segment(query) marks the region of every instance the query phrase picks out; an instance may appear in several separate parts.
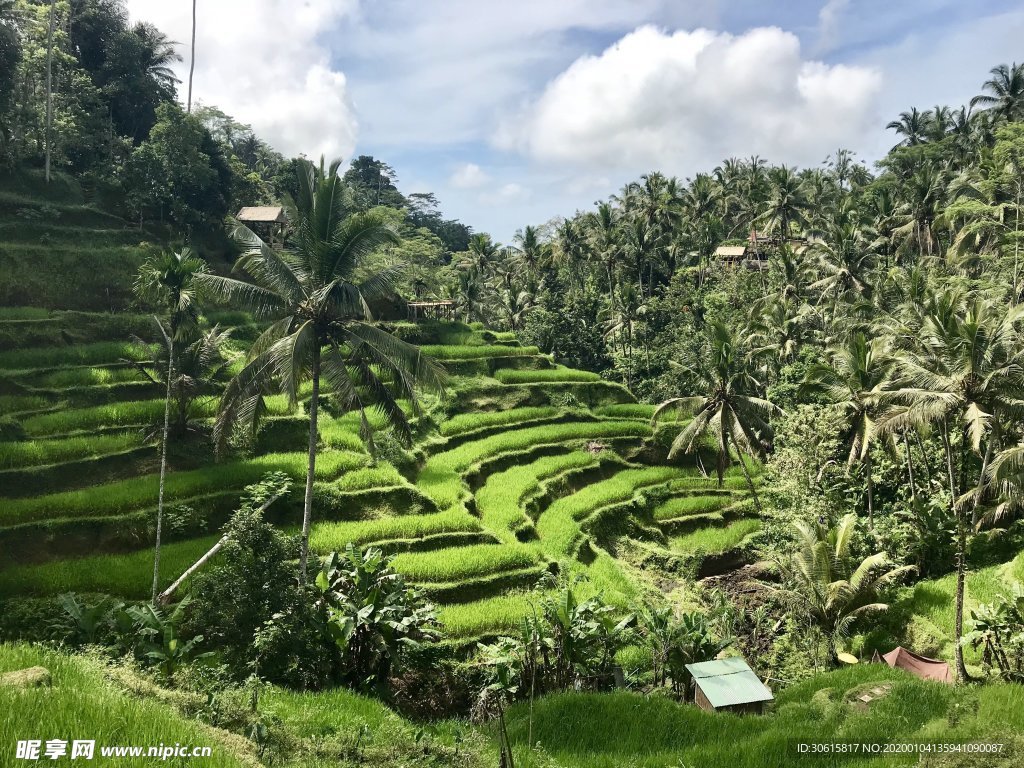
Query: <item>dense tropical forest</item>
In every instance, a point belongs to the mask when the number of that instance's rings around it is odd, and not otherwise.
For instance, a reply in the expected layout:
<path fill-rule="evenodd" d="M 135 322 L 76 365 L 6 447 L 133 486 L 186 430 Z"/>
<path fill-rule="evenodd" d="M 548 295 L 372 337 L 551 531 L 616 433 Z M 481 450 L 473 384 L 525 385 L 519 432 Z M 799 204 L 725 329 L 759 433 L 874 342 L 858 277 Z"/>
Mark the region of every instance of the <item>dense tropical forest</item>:
<path fill-rule="evenodd" d="M 870 166 L 840 148 L 815 168 L 790 168 L 759 157 L 729 158 L 684 180 L 653 171 L 575 216 L 526 224 L 509 244 L 444 215 L 434 194 L 400 192 L 397 172 L 381 159 L 286 158 L 228 113 L 197 101 L 169 67 L 189 52 L 151 25 L 130 22 L 121 0 L 0 0 L 0 764 L 65 756 L 71 738 L 111 745 L 211 746 L 210 765 L 557 766 L 1018 765 L 1024 740 L 1024 324 L 1024 64 L 997 64 L 967 105 L 908 109 L 887 125 L 896 146 Z M 742 658 L 773 699 L 753 712 L 710 711 L 699 664 Z M 960 745 L 960 749 L 799 755 L 798 744 Z M 902 645 L 949 675 L 928 680 L 871 659 Z M 240 217 L 244 207 L 281 211 L 281 220 Z M 167 752 L 168 765 L 194 765 L 192 753 Z"/>

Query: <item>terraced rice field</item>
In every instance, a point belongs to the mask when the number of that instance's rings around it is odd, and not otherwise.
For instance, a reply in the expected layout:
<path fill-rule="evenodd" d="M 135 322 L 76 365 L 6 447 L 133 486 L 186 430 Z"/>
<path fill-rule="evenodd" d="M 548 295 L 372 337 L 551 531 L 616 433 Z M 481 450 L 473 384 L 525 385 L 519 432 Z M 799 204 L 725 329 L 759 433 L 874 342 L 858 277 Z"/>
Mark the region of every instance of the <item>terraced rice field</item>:
<path fill-rule="evenodd" d="M 716 552 L 733 547 L 755 530 L 742 475 L 731 471 L 722 489 L 688 462 L 669 465 L 653 443 L 652 405 L 636 403 L 627 390 L 593 373 L 564 368 L 507 333 L 492 333 L 460 324 L 397 324 L 394 330 L 449 367 L 453 377 L 447 399 L 425 402 L 427 413 L 403 464 L 371 457 L 361 437 L 358 414 L 322 413 L 311 548 L 323 554 L 350 544 L 380 546 L 395 556 L 394 567 L 438 601 L 446 636 L 461 643 L 512 628 L 533 609 L 535 583 L 547 571 L 587 578 L 580 590 L 625 606 L 639 599 L 644 586 L 603 547 L 607 538 L 626 534 L 633 522 L 658 535 L 650 544 L 669 554 Z M 152 360 L 154 349 L 130 339 L 146 335 L 149 316 L 127 312 L 137 253 L 120 272 L 104 264 L 112 306 L 84 307 L 59 292 L 30 287 L 22 306 L 0 308 L 0 548 L 16 556 L 0 558 L 0 597 L 51 595 L 70 590 L 140 598 L 148 594 L 158 462 L 154 429 L 163 417 L 163 400 L 132 363 Z M 308 386 L 294 409 L 280 395 L 266 398 L 270 419 L 255 444 L 215 464 L 208 441 L 182 444 L 165 483 L 168 508 L 188 507 L 187 524 L 171 528 L 162 556 L 164 581 L 170 581 L 209 547 L 242 489 L 270 471 L 286 472 L 300 484 L 305 472 L 305 408 Z M 129 247 L 117 227 L 85 207 L 76 211 L 98 260 L 108 232 L 111 259 Z M 245 313 L 215 312 L 207 320 L 253 332 L 259 329 Z M 207 429 L 217 409 L 216 397 L 195 403 L 196 429 Z M 291 531 L 298 523 L 299 492 L 274 514 Z M 370 411 L 370 427 L 382 430 L 384 418 Z"/>

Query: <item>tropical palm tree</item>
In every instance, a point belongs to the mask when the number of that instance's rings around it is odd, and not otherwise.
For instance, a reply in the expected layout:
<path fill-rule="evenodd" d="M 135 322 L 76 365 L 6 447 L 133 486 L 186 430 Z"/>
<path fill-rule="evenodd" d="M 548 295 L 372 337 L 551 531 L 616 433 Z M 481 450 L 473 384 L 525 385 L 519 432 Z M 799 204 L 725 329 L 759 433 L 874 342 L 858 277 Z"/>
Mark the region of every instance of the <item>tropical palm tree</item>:
<path fill-rule="evenodd" d="M 145 262 L 140 269 L 133 287 L 137 296 L 145 302 L 154 305 L 167 314 L 169 328 L 173 339 L 179 340 L 191 334 L 198 320 L 199 311 L 196 292 L 196 277 L 207 272 L 207 264 L 190 248 L 185 248 L 178 252 L 167 252 L 154 257 Z"/>
<path fill-rule="evenodd" d="M 886 126 L 886 130 L 893 130 L 899 135 L 904 137 L 896 146 L 915 146 L 925 142 L 928 132 L 930 117 L 928 112 L 921 113 L 916 107 L 908 111 L 901 112 L 898 120 L 891 121 Z"/>
<path fill-rule="evenodd" d="M 894 360 L 889 353 L 887 340 L 883 337 L 867 339 L 864 333 L 858 332 L 851 335 L 846 345 L 832 350 L 830 363 L 814 365 L 808 370 L 804 386 L 805 390 L 820 392 L 844 411 L 847 427 L 846 441 L 849 447 L 847 467 L 862 466 L 866 477 L 866 496 L 869 527 L 874 530 L 874 491 L 871 449 L 878 435 L 877 422 L 891 396 Z"/>
<path fill-rule="evenodd" d="M 792 235 L 792 225 L 803 227 L 807 222 L 806 216 L 810 206 L 802 181 L 793 171 L 785 166 L 768 170 L 769 194 L 757 222 L 765 227 L 768 232 L 777 232 L 782 243 Z"/>
<path fill-rule="evenodd" d="M 331 387 L 340 407 L 360 413 L 362 435 L 368 442 L 373 438 L 365 411 L 371 407 L 382 413 L 401 438 L 408 440 L 412 430 L 398 400 L 408 399 L 415 415 L 420 413 L 417 388 L 442 389 L 444 378 L 442 369 L 415 348 L 373 324 L 367 301 L 391 294 L 402 267 L 396 265 L 368 273 L 366 259 L 383 245 L 396 243 L 397 235 L 378 213 L 349 211 L 338 172 L 340 161 L 317 167 L 305 159 L 297 163 L 297 197 L 284 200 L 291 231 L 290 246 L 278 252 L 245 227 L 236 227 L 236 236 L 246 249 L 235 268 L 250 280 L 204 274 L 197 278 L 202 286 L 216 296 L 253 313 L 257 319 L 273 321 L 250 348 L 246 366 L 227 384 L 214 430 L 219 447 L 224 445 L 236 424 L 253 431 L 263 411 L 263 395 L 273 387 L 284 393 L 292 404 L 297 404 L 301 382 L 310 380 L 308 460 L 300 551 L 300 576 L 305 581 L 308 554 L 318 433 L 317 428 L 321 384 Z"/>
<path fill-rule="evenodd" d="M 656 423 L 664 414 L 672 410 L 693 413 L 694 417 L 675 438 L 668 457 L 673 458 L 680 453 L 696 453 L 704 436 L 713 438 L 717 453 L 716 472 L 720 486 L 723 482 L 725 470 L 732 460 L 731 452 L 734 447 L 757 510 L 762 510 L 744 455 L 762 459 L 771 446 L 773 431 L 767 419 L 772 415 L 782 413 L 780 408 L 757 394 L 761 387 L 750 371 L 745 351 L 729 328 L 721 322 L 709 325 L 709 335 L 691 372 L 702 395 L 672 398 L 661 403 L 655 411 L 652 423 Z"/>
<path fill-rule="evenodd" d="M 156 306 L 167 313 L 168 329 L 156 318 L 156 323 L 163 339 L 166 358 L 165 377 L 165 407 L 162 434 L 152 592 L 152 601 L 156 601 L 158 591 L 164 497 L 167 466 L 167 448 L 169 443 L 171 402 L 174 395 L 175 381 L 181 379 L 176 374 L 175 342 L 186 342 L 196 330 L 198 321 L 198 307 L 196 301 L 196 283 L 199 276 L 206 273 L 206 263 L 187 248 L 177 253 L 165 253 L 148 260 L 140 269 L 134 284 L 134 292 L 142 300 Z"/>
<path fill-rule="evenodd" d="M 1020 397 L 1024 384 L 1024 348 L 1020 328 L 1024 307 L 1012 306 L 947 290 L 937 295 L 925 315 L 917 348 L 898 357 L 907 383 L 896 394 L 908 404 L 893 421 L 896 427 L 938 424 L 944 451 L 949 494 L 956 523 L 957 579 L 955 605 L 956 661 L 958 678 L 967 679 L 960 640 L 963 634 L 963 610 L 968 532 L 980 523 L 981 505 L 993 455 L 1004 447 L 1001 424 L 1008 420 L 1019 421 L 1024 415 L 1024 401 Z M 968 488 L 966 454 L 954 455 L 954 431 L 960 431 L 960 442 L 982 460 L 977 482 L 973 490 Z M 970 496 L 960 499 L 969 490 Z"/>
<path fill-rule="evenodd" d="M 989 71 L 991 76 L 982 86 L 986 92 L 972 98 L 970 104 L 972 108 L 980 105 L 995 114 L 997 118 L 1005 122 L 1020 120 L 1024 115 L 1024 64 L 1014 63 L 1010 65 L 1002 64 Z"/>
<path fill-rule="evenodd" d="M 182 57 L 176 52 L 178 43 L 169 39 L 166 35 L 153 25 L 145 22 L 139 22 L 133 27 L 132 31 L 141 44 L 141 70 L 170 93 L 174 92 L 175 87 L 180 81 L 171 68 L 172 64 L 182 61 Z"/>
<path fill-rule="evenodd" d="M 767 590 L 781 599 L 795 614 L 803 616 L 824 634 L 833 660 L 856 620 L 868 614 L 887 610 L 888 605 L 878 599 L 883 590 L 914 570 L 913 566 L 892 567 L 887 555 L 880 552 L 858 561 L 853 552 L 857 521 L 856 515 L 851 513 L 844 516 L 834 528 L 828 528 L 821 519 L 814 522 L 798 521 L 794 523 L 795 549 L 788 556 L 776 557 L 782 577 L 780 586 L 765 584 Z"/>

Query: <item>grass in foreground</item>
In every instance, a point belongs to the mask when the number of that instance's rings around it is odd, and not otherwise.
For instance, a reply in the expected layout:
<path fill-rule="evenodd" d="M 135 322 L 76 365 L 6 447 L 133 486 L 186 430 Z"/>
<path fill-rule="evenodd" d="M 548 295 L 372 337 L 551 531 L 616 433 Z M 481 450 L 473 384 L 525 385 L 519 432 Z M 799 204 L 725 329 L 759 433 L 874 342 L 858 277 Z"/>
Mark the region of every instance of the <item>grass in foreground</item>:
<path fill-rule="evenodd" d="M 253 764 L 253 752 L 247 740 L 208 727 L 183 717 L 164 704 L 124 693 L 104 677 L 102 665 L 97 661 L 81 657 L 72 657 L 37 647 L 0 644 L 0 673 L 35 666 L 45 666 L 53 677 L 53 686 L 20 690 L 10 687 L 0 687 L 0 710 L 6 714 L 0 720 L 0 764 L 13 765 L 27 762 L 14 757 L 18 740 L 37 739 L 44 742 L 51 739 L 71 740 L 88 739 L 96 742 L 94 759 L 85 764 L 115 764 L 121 766 L 151 766 L 155 763 L 178 766 L 200 763 L 209 768 L 232 768 Z M 163 743 L 212 747 L 210 757 L 190 759 L 175 758 L 161 762 L 159 758 L 143 757 L 103 758 L 100 753 L 100 746 L 133 745 L 159 745 Z"/>
<path fill-rule="evenodd" d="M 534 705 L 533 736 L 547 755 L 563 768 L 663 768 L 667 766 L 728 766 L 732 768 L 788 768 L 803 764 L 823 767 L 878 768 L 920 764 L 916 753 L 881 756 L 798 757 L 795 744 L 827 741 L 895 743 L 917 740 L 952 743 L 974 740 L 1002 742 L 1024 730 L 1024 687 L 997 683 L 973 691 L 919 680 L 904 673 L 877 665 L 864 665 L 825 674 L 780 692 L 773 713 L 760 717 L 706 712 L 691 705 L 679 705 L 666 698 L 625 693 L 599 694 L 565 694 L 541 698 Z M 523 749 L 519 761 L 528 759 L 525 751 L 529 711 L 526 703 L 513 706 L 508 714 L 510 737 Z M 846 695 L 878 682 L 892 683 L 891 693 L 865 708 L 849 704 Z M 1018 765 L 1020 753 L 968 763 L 935 761 L 926 765 Z"/>

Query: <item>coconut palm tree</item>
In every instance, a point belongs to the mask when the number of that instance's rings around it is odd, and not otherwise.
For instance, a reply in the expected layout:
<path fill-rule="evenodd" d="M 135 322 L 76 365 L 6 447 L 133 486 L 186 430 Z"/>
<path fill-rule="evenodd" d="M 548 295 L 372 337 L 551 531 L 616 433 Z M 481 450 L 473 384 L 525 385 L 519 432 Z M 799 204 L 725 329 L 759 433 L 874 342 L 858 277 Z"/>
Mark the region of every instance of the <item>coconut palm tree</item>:
<path fill-rule="evenodd" d="M 985 92 L 972 98 L 970 104 L 972 108 L 980 105 L 995 114 L 997 118 L 1005 122 L 1020 120 L 1024 115 L 1024 64 L 1014 63 L 1010 65 L 1002 64 L 990 70 L 991 77 L 981 86 Z"/>
<path fill-rule="evenodd" d="M 798 615 L 803 615 L 824 634 L 833 660 L 855 621 L 868 614 L 887 610 L 888 604 L 879 601 L 879 595 L 887 587 L 914 570 L 913 566 L 892 567 L 887 555 L 880 552 L 858 561 L 852 553 L 857 523 L 856 515 L 851 513 L 844 516 L 835 527 L 829 528 L 820 520 L 813 522 L 798 521 L 794 523 L 795 549 L 787 556 L 777 558 L 782 578 L 779 586 L 766 584 L 764 588 L 778 597 Z"/>
<path fill-rule="evenodd" d="M 655 411 L 652 423 L 656 423 L 664 414 L 672 410 L 693 413 L 694 417 L 675 438 L 668 457 L 673 458 L 680 453 L 693 453 L 699 449 L 701 440 L 706 436 L 713 438 L 717 451 L 716 472 L 720 486 L 723 482 L 725 470 L 731 461 L 731 451 L 734 447 L 758 512 L 762 508 L 744 456 L 762 458 L 770 448 L 773 434 L 768 418 L 774 414 L 781 414 L 781 409 L 757 394 L 761 387 L 751 373 L 745 352 L 730 329 L 717 321 L 709 326 L 709 335 L 691 372 L 702 395 L 672 398 L 661 403 Z"/>
<path fill-rule="evenodd" d="M 909 404 L 893 422 L 898 427 L 929 423 L 938 425 L 945 456 L 947 482 L 956 523 L 957 579 L 955 603 L 956 663 L 959 680 L 967 678 L 960 641 L 963 634 L 963 606 L 967 567 L 966 558 L 968 532 L 980 522 L 980 501 L 983 497 L 993 454 L 1003 448 L 1001 424 L 1009 419 L 1019 421 L 1024 415 L 1024 401 L 1020 396 L 1024 386 L 1024 349 L 1020 329 L 1024 308 L 975 297 L 966 297 L 950 290 L 937 295 L 925 315 L 917 348 L 898 358 L 908 383 L 895 395 Z M 976 486 L 966 499 L 958 499 L 967 490 L 966 453 L 954 456 L 954 431 L 960 431 L 960 442 L 982 460 Z"/>
<path fill-rule="evenodd" d="M 925 142 L 928 132 L 930 117 L 928 112 L 921 113 L 916 107 L 908 111 L 901 112 L 898 119 L 890 122 L 886 126 L 886 130 L 893 130 L 899 135 L 904 137 L 896 146 L 915 146 Z"/>
<path fill-rule="evenodd" d="M 869 341 L 861 331 L 851 335 L 846 345 L 832 349 L 830 363 L 813 365 L 807 372 L 804 389 L 821 393 L 843 410 L 846 419 L 848 451 L 847 467 L 862 466 L 866 477 L 866 497 L 869 527 L 874 530 L 874 489 L 872 471 L 871 449 L 878 435 L 877 422 L 891 396 L 894 360 L 889 353 L 887 339 L 878 336 Z"/>
<path fill-rule="evenodd" d="M 145 22 L 139 22 L 131 30 L 141 43 L 141 69 L 167 91 L 173 94 L 176 86 L 180 81 L 171 69 L 171 65 L 182 60 L 176 49 L 178 43 L 169 39 L 166 35 L 153 25 Z"/>
<path fill-rule="evenodd" d="M 757 222 L 769 232 L 778 232 L 781 242 L 792 236 L 792 224 L 802 228 L 807 223 L 806 216 L 810 206 L 802 180 L 790 169 L 784 166 L 768 170 L 769 194 Z"/>
<path fill-rule="evenodd" d="M 163 381 L 165 385 L 165 408 L 162 434 L 152 592 L 152 600 L 156 601 L 158 589 L 165 484 L 167 467 L 167 449 L 170 433 L 170 413 L 176 379 L 181 380 L 176 374 L 175 342 L 187 342 L 197 329 L 198 309 L 196 301 L 196 283 L 198 276 L 206 274 L 206 263 L 187 248 L 177 253 L 165 253 L 148 260 L 140 269 L 134 284 L 134 292 L 142 300 L 156 306 L 167 313 L 168 329 L 157 318 L 156 323 L 163 338 L 167 364 L 159 366 L 166 372 Z"/>
<path fill-rule="evenodd" d="M 370 442 L 372 433 L 365 412 L 370 406 L 382 413 L 401 438 L 408 440 L 412 431 L 398 400 L 408 399 L 415 415 L 420 413 L 417 388 L 442 389 L 444 371 L 417 349 L 373 324 L 367 301 L 390 294 L 401 269 L 398 265 L 367 272 L 366 259 L 383 245 L 397 243 L 398 236 L 378 213 L 349 211 L 338 172 L 340 161 L 317 167 L 305 159 L 297 163 L 297 197 L 284 200 L 291 231 L 290 246 L 278 252 L 241 225 L 234 234 L 246 249 L 235 268 L 250 280 L 204 274 L 197 279 L 211 294 L 249 311 L 258 319 L 272 322 L 250 348 L 246 366 L 227 384 L 214 430 L 218 445 L 223 447 L 235 425 L 253 430 L 263 412 L 263 395 L 273 387 L 284 393 L 292 404 L 297 404 L 301 382 L 310 380 L 308 460 L 300 551 L 300 576 L 305 581 L 316 461 L 318 412 L 321 384 L 329 386 L 343 408 L 360 412 L 362 437 Z"/>

